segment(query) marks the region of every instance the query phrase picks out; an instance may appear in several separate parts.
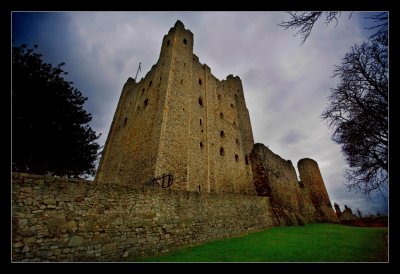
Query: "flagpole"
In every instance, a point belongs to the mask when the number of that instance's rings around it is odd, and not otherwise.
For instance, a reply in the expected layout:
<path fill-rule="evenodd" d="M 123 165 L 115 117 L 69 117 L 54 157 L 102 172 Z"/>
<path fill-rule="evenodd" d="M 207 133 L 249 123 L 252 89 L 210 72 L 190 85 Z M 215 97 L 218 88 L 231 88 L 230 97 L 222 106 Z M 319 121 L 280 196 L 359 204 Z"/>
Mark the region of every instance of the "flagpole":
<path fill-rule="evenodd" d="M 138 68 L 135 78 L 135 82 L 136 81 L 138 73 L 141 69 L 141 63 L 140 61 Z"/>

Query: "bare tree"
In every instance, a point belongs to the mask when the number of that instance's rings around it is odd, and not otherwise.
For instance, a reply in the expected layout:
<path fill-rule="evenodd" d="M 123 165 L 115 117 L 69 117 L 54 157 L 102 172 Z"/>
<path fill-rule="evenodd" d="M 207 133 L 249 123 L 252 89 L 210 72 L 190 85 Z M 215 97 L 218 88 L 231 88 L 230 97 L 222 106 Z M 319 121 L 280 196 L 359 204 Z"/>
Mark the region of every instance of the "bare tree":
<path fill-rule="evenodd" d="M 318 12 L 312 11 L 314 12 L 288 12 L 291 17 L 289 21 L 283 21 L 278 25 L 287 29 L 291 28 L 292 29 L 299 29 L 296 34 L 300 34 L 302 37 L 301 45 L 305 42 L 310 34 L 315 23 L 321 16 L 324 12 Z M 326 26 L 334 20 L 337 25 L 338 21 L 338 17 L 340 17 L 341 12 L 325 12 L 326 17 L 325 22 Z"/>
<path fill-rule="evenodd" d="M 340 79 L 338 86 L 331 89 L 328 108 L 322 113 L 322 118 L 327 120 L 334 131 L 332 139 L 342 146 L 342 151 L 349 166 L 346 172 L 346 185 L 349 189 L 360 193 L 369 198 L 371 193 L 385 194 L 387 190 L 388 180 L 388 55 L 387 36 L 381 35 L 363 42 L 361 46 L 355 45 L 344 57 L 341 64 L 334 69 L 334 76 Z"/>
<path fill-rule="evenodd" d="M 299 34 L 301 35 L 301 46 L 306 41 L 310 34 L 314 25 L 319 18 L 325 13 L 325 24 L 328 25 L 333 21 L 338 25 L 338 19 L 342 12 L 322 12 L 312 11 L 310 12 L 288 12 L 290 19 L 286 21 L 282 21 L 278 26 L 284 27 L 285 30 L 290 29 L 298 29 L 296 35 Z M 376 32 L 371 35 L 371 39 L 377 36 L 385 35 L 388 31 L 388 12 L 382 12 L 375 15 L 363 17 L 366 19 L 372 21 L 372 26 L 365 29 L 371 30 Z M 352 12 L 349 17 L 349 19 L 351 18 Z"/>
<path fill-rule="evenodd" d="M 341 65 L 337 66 L 334 71 L 334 76 L 339 78 L 340 82 L 336 88 L 331 89 L 328 108 L 322 113 L 322 118 L 327 120 L 330 127 L 334 129 L 333 140 L 342 146 L 342 151 L 349 166 L 346 171 L 346 187 L 351 191 L 361 192 L 364 196 L 369 197 L 373 193 L 377 193 L 384 197 L 387 192 L 388 180 L 388 12 L 381 12 L 363 18 L 371 21 L 368 30 L 374 31 L 361 46 L 355 45 L 344 57 Z M 316 21 L 325 13 L 325 25 L 335 21 L 337 25 L 340 12 L 289 12 L 291 18 L 278 24 L 286 29 L 292 28 L 297 29 L 302 38 L 301 44 L 303 44 L 309 36 Z"/>

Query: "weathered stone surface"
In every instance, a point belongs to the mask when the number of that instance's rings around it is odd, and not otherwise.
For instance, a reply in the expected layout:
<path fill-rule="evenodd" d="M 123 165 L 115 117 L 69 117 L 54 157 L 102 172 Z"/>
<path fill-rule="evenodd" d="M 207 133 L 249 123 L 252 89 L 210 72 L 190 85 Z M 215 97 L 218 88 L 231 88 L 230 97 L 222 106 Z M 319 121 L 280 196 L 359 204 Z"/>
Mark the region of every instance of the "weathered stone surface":
<path fill-rule="evenodd" d="M 81 236 L 74 236 L 72 237 L 71 237 L 69 242 L 69 246 L 81 246 L 83 244 L 84 240 L 85 239 Z"/>
<path fill-rule="evenodd" d="M 47 205 L 56 205 L 56 199 L 49 197 L 51 198 L 47 198 L 43 200 L 43 203 Z"/>
<path fill-rule="evenodd" d="M 241 79 L 237 76 L 230 75 L 224 80 L 217 79 L 206 64 L 201 64 L 198 57 L 193 53 L 194 34 L 178 21 L 163 39 L 159 59 L 146 76 L 137 83 L 130 77 L 124 85 L 103 153 L 96 177 L 96 181 L 107 183 L 111 182 L 135 184 L 141 187 L 150 179 L 169 173 L 174 174 L 174 182 L 170 188 L 211 193 L 234 193 L 255 195 L 252 179 L 252 171 L 248 159 L 254 142 L 251 127 L 249 113 L 246 107 Z M 162 185 L 161 180 L 154 185 Z"/>
<path fill-rule="evenodd" d="M 70 206 L 51 209 L 44 209 L 32 214 L 26 207 L 33 208 L 34 204 L 26 205 L 22 202 L 21 207 L 13 199 L 12 216 L 14 225 L 12 261 L 118 261 L 137 256 L 158 254 L 166 250 L 173 250 L 184 246 L 202 243 L 212 240 L 242 235 L 254 231 L 259 231 L 276 225 L 270 204 L 269 198 L 247 195 L 207 193 L 152 188 L 144 190 L 133 186 L 116 185 L 113 189 L 106 184 L 94 184 L 90 181 L 81 180 L 65 185 L 66 191 L 61 193 L 59 185 L 64 183 L 65 179 L 57 178 L 51 183 L 32 190 L 30 195 L 43 205 L 43 199 L 54 197 Z M 21 190 L 25 183 L 17 176 L 13 176 L 13 191 Z M 75 198 L 80 197 L 82 192 L 88 193 L 85 200 L 92 202 L 93 206 L 89 208 L 85 203 L 77 202 Z M 109 207 L 102 214 L 98 213 L 106 202 Z M 73 190 L 78 184 L 81 189 L 78 193 Z"/>
<path fill-rule="evenodd" d="M 251 160 L 253 171 L 255 186 L 259 195 L 270 197 L 272 206 L 279 220 L 280 225 L 300 225 L 305 223 L 322 222 L 339 222 L 330 203 L 329 197 L 326 191 L 324 183 L 317 164 L 314 160 L 308 159 L 301 159 L 298 164 L 301 181 L 297 179 L 296 172 L 291 162 L 283 159 L 279 156 L 275 154 L 268 148 L 262 144 L 255 144 L 251 156 Z"/>

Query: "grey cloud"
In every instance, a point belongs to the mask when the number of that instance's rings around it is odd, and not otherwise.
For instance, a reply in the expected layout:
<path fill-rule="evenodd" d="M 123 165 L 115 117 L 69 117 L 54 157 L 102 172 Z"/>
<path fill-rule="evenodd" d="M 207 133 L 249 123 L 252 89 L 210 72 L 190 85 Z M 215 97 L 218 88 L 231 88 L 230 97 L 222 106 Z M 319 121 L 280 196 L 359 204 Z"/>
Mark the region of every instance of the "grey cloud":
<path fill-rule="evenodd" d="M 290 130 L 289 132 L 282 137 L 279 141 L 282 145 L 289 145 L 294 144 L 298 142 L 304 137 L 298 130 Z"/>

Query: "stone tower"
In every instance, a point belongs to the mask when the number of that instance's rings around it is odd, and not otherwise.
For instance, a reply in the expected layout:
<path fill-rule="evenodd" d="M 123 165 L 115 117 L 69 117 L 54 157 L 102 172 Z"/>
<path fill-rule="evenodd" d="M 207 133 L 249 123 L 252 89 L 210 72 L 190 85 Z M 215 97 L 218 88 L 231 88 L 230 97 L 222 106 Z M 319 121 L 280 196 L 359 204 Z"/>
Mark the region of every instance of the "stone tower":
<path fill-rule="evenodd" d="M 221 81 L 211 74 L 211 69 L 205 64 L 201 64 L 197 56 L 193 54 L 193 33 L 185 28 L 182 22 L 177 21 L 173 28 L 164 36 L 158 61 L 138 83 L 130 77 L 123 88 L 104 149 L 95 180 L 102 182 L 127 183 L 141 186 L 150 178 L 169 173 L 174 174 L 174 182 L 172 188 L 193 191 L 224 193 L 255 194 L 251 165 L 248 158 L 254 144 L 249 115 L 246 105 L 240 78 L 229 75 L 226 79 Z"/>
<path fill-rule="evenodd" d="M 305 158 L 298 161 L 298 169 L 300 177 L 301 182 L 305 189 L 305 192 L 309 193 L 305 196 L 310 199 L 313 206 L 317 211 L 318 218 L 322 220 L 337 221 L 336 213 L 335 215 L 321 174 L 317 162 L 309 158 Z M 307 207 L 303 210 L 307 213 Z"/>

